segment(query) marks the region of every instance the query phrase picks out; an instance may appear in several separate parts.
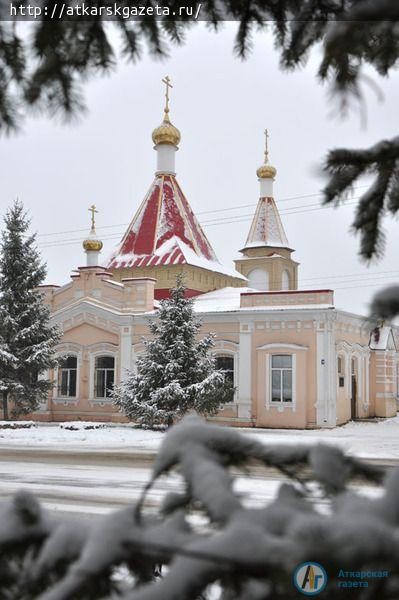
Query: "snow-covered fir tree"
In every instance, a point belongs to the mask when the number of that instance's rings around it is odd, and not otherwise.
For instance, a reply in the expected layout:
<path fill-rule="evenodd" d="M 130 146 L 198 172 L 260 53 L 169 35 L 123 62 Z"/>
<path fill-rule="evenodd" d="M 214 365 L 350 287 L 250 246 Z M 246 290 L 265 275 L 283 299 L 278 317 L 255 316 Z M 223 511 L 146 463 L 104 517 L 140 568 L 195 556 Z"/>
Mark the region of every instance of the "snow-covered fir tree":
<path fill-rule="evenodd" d="M 46 268 L 42 262 L 36 246 L 35 235 L 30 235 L 28 231 L 30 223 L 21 202 L 16 201 L 6 214 L 1 239 L 0 268 L 0 396 L 3 402 L 3 419 L 8 419 L 10 402 L 13 415 L 25 414 L 36 409 L 40 400 L 45 398 L 52 383 L 43 376 L 46 370 L 55 366 L 54 349 L 60 337 L 58 329 L 49 325 L 49 310 L 37 288 L 45 280 Z"/>
<path fill-rule="evenodd" d="M 192 299 L 185 297 L 185 288 L 182 277 L 178 276 L 175 288 L 171 290 L 171 299 L 161 300 L 157 319 L 150 319 L 149 326 L 153 339 L 143 339 L 145 351 L 137 360 L 137 372 L 130 372 L 125 380 L 115 388 L 113 396 L 116 404 L 130 419 L 145 427 L 164 424 L 169 425 L 178 420 L 188 411 L 194 410 L 201 414 L 214 414 L 221 404 L 231 399 L 233 388 L 224 371 L 216 369 L 215 360 L 211 351 L 214 344 L 214 337 L 210 333 L 200 339 L 196 338 L 201 326 L 201 321 L 194 313 Z"/>

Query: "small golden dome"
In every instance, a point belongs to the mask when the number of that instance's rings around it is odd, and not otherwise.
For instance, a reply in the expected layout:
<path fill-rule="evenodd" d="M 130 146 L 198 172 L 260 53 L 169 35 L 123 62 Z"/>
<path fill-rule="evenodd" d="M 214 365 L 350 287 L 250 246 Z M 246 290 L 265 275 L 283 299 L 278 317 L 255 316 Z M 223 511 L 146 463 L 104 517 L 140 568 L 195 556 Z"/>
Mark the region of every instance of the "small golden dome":
<path fill-rule="evenodd" d="M 154 129 L 152 135 L 152 139 L 155 145 L 162 144 L 170 144 L 176 146 L 179 144 L 181 137 L 180 131 L 171 123 L 169 119 L 168 113 L 165 109 L 164 119 L 161 125 Z"/>
<path fill-rule="evenodd" d="M 273 179 L 276 175 L 276 168 L 269 164 L 263 164 L 256 171 L 258 178 L 269 178 Z"/>
<path fill-rule="evenodd" d="M 83 241 L 83 247 L 85 251 L 101 251 L 103 245 L 102 241 L 99 240 L 94 238 L 88 238 Z"/>

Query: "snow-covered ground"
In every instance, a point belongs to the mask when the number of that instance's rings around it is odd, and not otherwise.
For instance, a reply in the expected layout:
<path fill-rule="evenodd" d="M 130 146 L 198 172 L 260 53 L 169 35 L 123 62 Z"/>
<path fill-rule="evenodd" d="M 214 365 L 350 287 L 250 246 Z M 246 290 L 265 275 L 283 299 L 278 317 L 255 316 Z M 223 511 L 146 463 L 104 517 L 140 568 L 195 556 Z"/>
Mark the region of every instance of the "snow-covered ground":
<path fill-rule="evenodd" d="M 7 447 L 12 447 L 79 451 L 116 451 L 153 453 L 157 451 L 165 434 L 161 432 L 137 429 L 127 426 L 112 426 L 98 427 L 98 424 L 69 423 L 62 425 L 38 425 L 30 428 L 18 429 L 0 429 L 0 451 Z M 390 419 L 365 422 L 352 422 L 340 427 L 330 430 L 240 429 L 241 433 L 255 437 L 265 443 L 286 443 L 293 444 L 322 442 L 339 446 L 349 453 L 364 457 L 399 459 L 399 416 Z M 65 429 L 65 425 L 77 427 L 73 430 Z M 96 429 L 84 429 L 92 424 Z"/>

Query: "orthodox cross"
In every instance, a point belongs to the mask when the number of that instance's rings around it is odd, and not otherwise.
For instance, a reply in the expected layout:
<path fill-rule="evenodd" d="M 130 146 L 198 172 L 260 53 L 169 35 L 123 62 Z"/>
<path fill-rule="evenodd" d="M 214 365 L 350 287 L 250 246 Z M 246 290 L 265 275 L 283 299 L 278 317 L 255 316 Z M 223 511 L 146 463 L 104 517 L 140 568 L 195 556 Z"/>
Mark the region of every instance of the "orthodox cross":
<path fill-rule="evenodd" d="M 166 100 L 165 109 L 165 113 L 168 113 L 169 111 L 169 88 L 173 88 L 173 85 L 169 82 L 171 81 L 169 75 L 162 79 L 162 81 L 166 87 L 166 91 L 165 96 Z"/>
<path fill-rule="evenodd" d="M 268 161 L 268 137 L 269 139 L 268 129 L 265 129 L 264 133 L 265 135 L 265 163 L 269 162 Z"/>
<path fill-rule="evenodd" d="M 96 206 L 93 204 L 88 210 L 90 213 L 91 211 L 91 228 L 94 232 L 95 228 L 95 213 L 98 213 L 98 210 L 96 210 Z"/>

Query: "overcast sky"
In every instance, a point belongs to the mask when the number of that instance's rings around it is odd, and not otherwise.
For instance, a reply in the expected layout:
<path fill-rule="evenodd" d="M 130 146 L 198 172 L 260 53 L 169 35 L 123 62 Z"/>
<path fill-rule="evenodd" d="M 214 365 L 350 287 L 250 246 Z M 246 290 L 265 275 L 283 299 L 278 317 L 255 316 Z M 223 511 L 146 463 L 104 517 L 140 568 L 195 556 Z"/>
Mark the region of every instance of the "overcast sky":
<path fill-rule="evenodd" d="M 121 63 L 111 76 L 93 81 L 86 87 L 87 113 L 75 124 L 66 126 L 44 118 L 31 118 L 20 135 L 0 140 L 0 214 L 18 196 L 29 210 L 43 256 L 48 265 L 48 283 L 67 283 L 71 270 L 86 263 L 81 243 L 89 226 L 88 206 L 95 202 L 99 210 L 97 231 L 104 241 L 104 260 L 118 242 L 152 181 L 156 158 L 151 139 L 151 130 L 161 122 L 164 90 L 160 80 L 169 73 L 174 85 L 171 96 L 171 120 L 181 130 L 182 138 L 176 158 L 177 176 L 188 199 L 199 218 L 220 260 L 230 264 L 244 244 L 258 197 L 256 170 L 263 160 L 264 128 L 270 128 L 270 161 L 277 169 L 275 195 L 290 244 L 296 251 L 293 257 L 300 262 L 300 288 L 334 287 L 337 308 L 364 313 L 373 294 L 383 284 L 397 282 L 399 277 L 399 224 L 390 219 L 386 221 L 387 247 L 384 259 L 367 266 L 357 256 L 359 240 L 350 233 L 354 205 L 335 209 L 318 209 L 323 182 L 316 172 L 316 167 L 329 148 L 342 146 L 362 148 L 398 133 L 399 79 L 381 80 L 374 75 L 384 94 L 384 102 L 379 102 L 372 90 L 366 87 L 367 125 L 362 124 L 356 107 L 345 121 L 336 116 L 336 106 L 330 103 L 327 89 L 319 84 L 315 77 L 318 61 L 315 54 L 305 68 L 293 73 L 282 73 L 271 38 L 266 34 L 256 36 L 253 53 L 244 63 L 233 56 L 233 39 L 237 25 L 228 23 L 219 34 L 208 32 L 202 24 L 189 32 L 185 46 L 172 50 L 170 59 L 161 62 L 147 57 L 135 65 Z M 366 188 L 355 189 L 355 198 Z"/>

